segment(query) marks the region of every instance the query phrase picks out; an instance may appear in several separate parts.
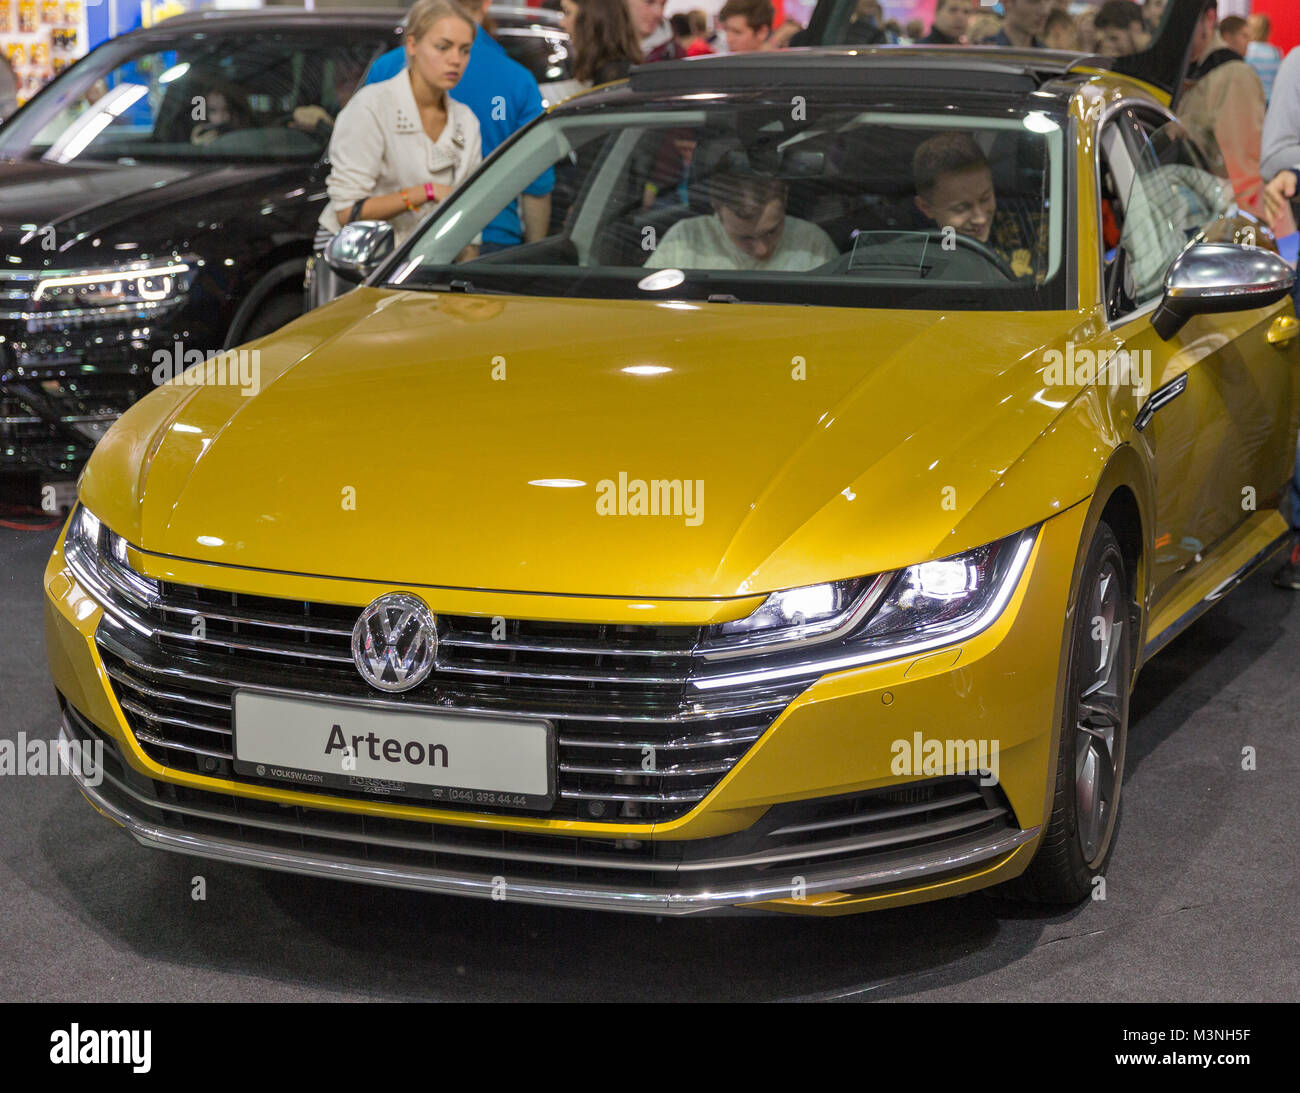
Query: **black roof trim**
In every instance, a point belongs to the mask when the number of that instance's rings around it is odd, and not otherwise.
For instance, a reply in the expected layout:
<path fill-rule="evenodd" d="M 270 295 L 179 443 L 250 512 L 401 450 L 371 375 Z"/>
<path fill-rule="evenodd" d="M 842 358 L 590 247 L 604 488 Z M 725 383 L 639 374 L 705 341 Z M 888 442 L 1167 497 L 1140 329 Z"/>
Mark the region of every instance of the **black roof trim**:
<path fill-rule="evenodd" d="M 693 92 L 759 87 L 797 92 L 800 86 L 844 85 L 847 78 L 862 86 L 922 86 L 940 90 L 955 89 L 1021 94 L 1030 92 L 1081 67 L 1109 69 L 1113 60 L 1097 55 L 1068 51 L 998 49 L 985 47 L 901 46 L 861 47 L 817 47 L 705 57 L 633 66 L 630 86 L 637 91 Z"/>

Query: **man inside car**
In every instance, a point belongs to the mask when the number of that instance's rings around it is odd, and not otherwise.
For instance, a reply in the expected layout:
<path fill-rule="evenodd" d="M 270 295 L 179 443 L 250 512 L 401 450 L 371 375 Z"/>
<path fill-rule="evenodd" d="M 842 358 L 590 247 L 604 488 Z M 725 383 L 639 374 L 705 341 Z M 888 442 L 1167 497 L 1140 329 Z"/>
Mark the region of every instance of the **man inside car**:
<path fill-rule="evenodd" d="M 922 214 L 943 229 L 948 229 L 986 245 L 1003 259 L 1017 278 L 1035 276 L 1034 252 L 1041 242 L 1043 233 L 1021 225 L 1010 214 L 999 214 L 991 167 L 975 140 L 968 133 L 944 132 L 928 139 L 919 146 L 913 157 L 913 172 L 916 191 L 915 204 Z"/>
<path fill-rule="evenodd" d="M 803 271 L 813 269 L 837 257 L 839 252 L 828 235 L 814 224 L 786 214 L 787 188 L 783 180 L 767 175 L 727 168 L 713 173 L 707 185 L 714 214 L 681 220 L 668 231 L 645 263 L 646 268 L 713 269 Z"/>

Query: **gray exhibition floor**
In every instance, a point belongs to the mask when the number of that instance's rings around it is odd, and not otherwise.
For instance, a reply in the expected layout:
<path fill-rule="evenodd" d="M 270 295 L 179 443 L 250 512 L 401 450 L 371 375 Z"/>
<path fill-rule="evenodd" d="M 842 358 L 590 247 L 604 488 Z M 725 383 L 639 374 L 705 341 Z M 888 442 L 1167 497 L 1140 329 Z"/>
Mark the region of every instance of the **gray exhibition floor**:
<path fill-rule="evenodd" d="M 1029 911 L 981 896 L 841 919 L 754 918 L 658 920 L 459 900 L 283 875 L 145 850 L 88 807 L 68 777 L 0 777 L 0 1000 L 492 1000 L 897 999 L 924 1000 L 1295 1000 L 1300 997 L 1300 670 L 1300 596 L 1276 591 L 1261 574 L 1147 666 L 1136 695 L 1119 841 L 1108 877 L 1108 898 L 1065 913 Z M 55 534 L 0 530 L 0 737 L 55 735 L 55 702 L 45 669 L 39 576 Z M 207 900 L 191 900 L 191 879 L 206 879 Z M 1256 749 L 1258 770 L 1241 770 L 1245 746 Z"/>

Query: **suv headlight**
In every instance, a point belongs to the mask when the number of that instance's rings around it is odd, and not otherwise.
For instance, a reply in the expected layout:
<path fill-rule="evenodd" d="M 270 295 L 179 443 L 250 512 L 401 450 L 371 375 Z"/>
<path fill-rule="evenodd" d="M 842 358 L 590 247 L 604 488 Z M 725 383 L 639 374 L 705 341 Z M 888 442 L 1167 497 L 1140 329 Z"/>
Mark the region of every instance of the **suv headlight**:
<path fill-rule="evenodd" d="M 138 623 L 133 622 L 130 615 L 118 609 L 116 603 L 124 597 L 148 608 L 158 598 L 159 590 L 156 582 L 135 572 L 127 561 L 127 542 L 104 524 L 83 504 L 78 503 L 69 521 L 64 543 L 64 558 L 78 581 L 97 603 L 116 618 L 139 630 Z"/>
<path fill-rule="evenodd" d="M 774 593 L 748 618 L 709 627 L 697 651 L 704 660 L 719 662 L 717 671 L 707 671 L 692 678 L 691 686 L 702 691 L 779 682 L 917 654 L 966 640 L 988 628 L 1001 615 L 1026 566 L 1039 530 L 1035 527 L 970 551 L 877 576 L 812 586 Z M 740 655 L 748 657 L 743 668 L 725 662 Z"/>
<path fill-rule="evenodd" d="M 196 267 L 194 261 L 177 259 L 81 271 L 63 272 L 40 278 L 31 299 L 42 310 L 67 310 L 118 308 L 154 308 L 185 295 L 192 282 Z"/>

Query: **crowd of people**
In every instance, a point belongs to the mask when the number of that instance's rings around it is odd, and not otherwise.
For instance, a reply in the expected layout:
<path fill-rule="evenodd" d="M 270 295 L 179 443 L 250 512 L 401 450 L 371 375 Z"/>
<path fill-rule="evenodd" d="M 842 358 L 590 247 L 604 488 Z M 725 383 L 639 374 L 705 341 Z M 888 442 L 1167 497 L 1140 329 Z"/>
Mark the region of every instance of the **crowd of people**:
<path fill-rule="evenodd" d="M 487 0 L 418 0 L 411 9 L 405 45 L 371 66 L 362 92 L 341 116 L 332 143 L 331 202 L 321 220 L 321 244 L 351 219 L 391 220 L 400 240 L 484 156 L 543 109 L 535 78 L 505 54 L 491 35 Z M 1211 3 L 1198 27 L 1180 114 L 1214 170 L 1229 181 L 1240 206 L 1265 219 L 1283 234 L 1295 229 L 1289 202 L 1296 176 L 1265 153 L 1266 106 L 1284 70 L 1280 51 L 1270 43 L 1267 16 L 1219 18 Z M 550 0 L 559 6 L 570 39 L 573 76 L 587 86 L 623 79 L 633 65 L 719 52 L 740 53 L 804 44 L 807 32 L 789 19 L 777 24 L 772 0 L 727 0 L 712 21 L 700 10 L 665 16 L 665 0 Z M 1117 57 L 1147 49 L 1162 20 L 1167 0 L 1107 0 L 1077 16 L 1069 15 L 1067 0 L 1002 0 L 1000 17 L 980 8 L 978 0 L 937 0 L 931 26 L 887 20 L 880 0 L 859 0 L 842 35 L 848 44 L 917 43 L 1077 50 Z M 529 240 L 545 229 L 550 178 L 533 183 L 487 232 L 480 246 L 489 249 Z M 1278 118 L 1293 112 L 1290 80 L 1282 80 Z M 1288 123 L 1280 120 L 1269 129 L 1285 130 Z"/>

